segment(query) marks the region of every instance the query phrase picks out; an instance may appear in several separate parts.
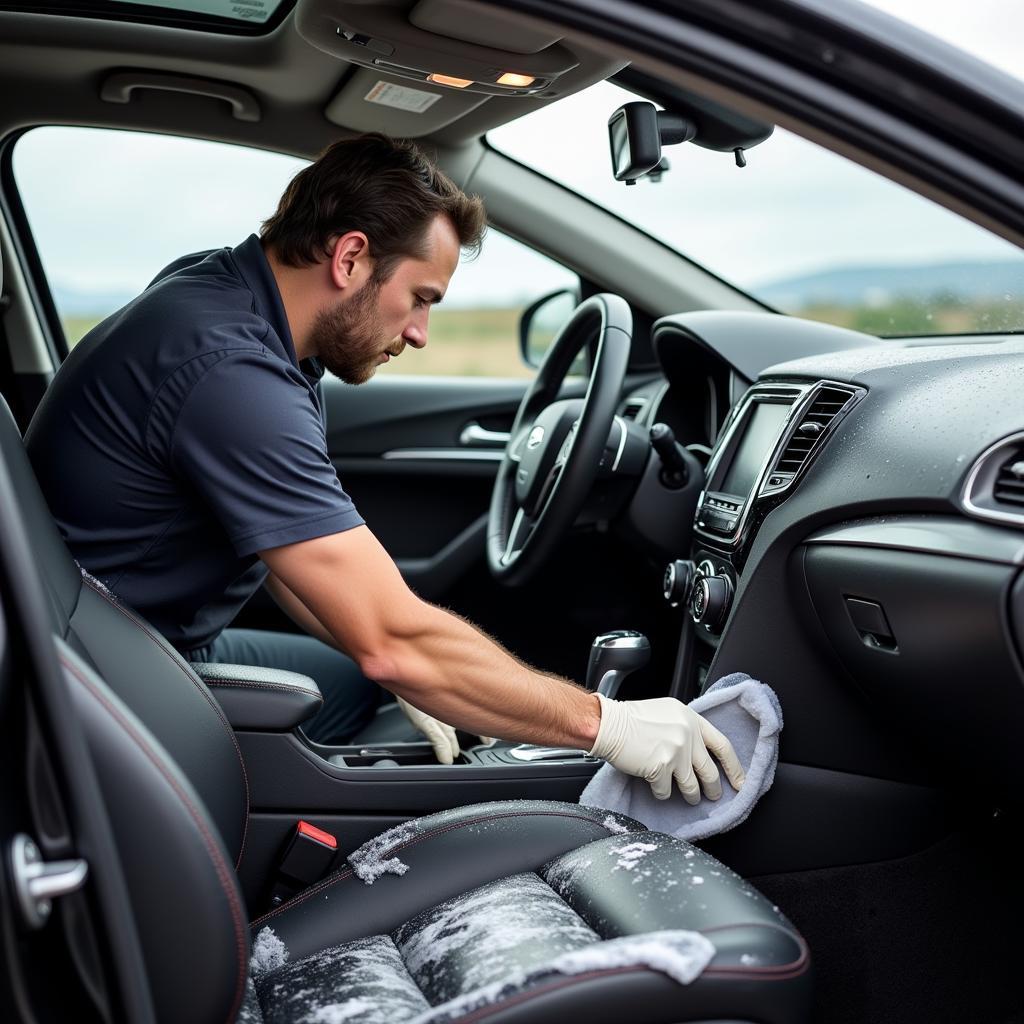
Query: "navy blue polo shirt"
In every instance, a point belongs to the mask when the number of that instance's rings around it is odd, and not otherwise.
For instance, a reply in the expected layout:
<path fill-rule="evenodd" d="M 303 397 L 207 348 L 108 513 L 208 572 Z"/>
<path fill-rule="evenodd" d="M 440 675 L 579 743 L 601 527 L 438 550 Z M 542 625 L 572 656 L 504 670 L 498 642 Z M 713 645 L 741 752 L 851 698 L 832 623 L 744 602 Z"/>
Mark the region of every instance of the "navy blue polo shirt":
<path fill-rule="evenodd" d="M 317 386 L 322 370 L 314 361 L 298 363 L 278 288 L 255 234 L 239 246 L 183 258 L 166 268 L 140 296 L 95 327 L 66 358 L 31 424 L 25 440 L 39 481 L 60 529 L 78 563 L 146 617 L 178 650 L 189 651 L 210 643 L 262 583 L 267 571 L 256 552 L 353 528 L 364 522 L 341 486 L 327 452 L 324 418 Z"/>

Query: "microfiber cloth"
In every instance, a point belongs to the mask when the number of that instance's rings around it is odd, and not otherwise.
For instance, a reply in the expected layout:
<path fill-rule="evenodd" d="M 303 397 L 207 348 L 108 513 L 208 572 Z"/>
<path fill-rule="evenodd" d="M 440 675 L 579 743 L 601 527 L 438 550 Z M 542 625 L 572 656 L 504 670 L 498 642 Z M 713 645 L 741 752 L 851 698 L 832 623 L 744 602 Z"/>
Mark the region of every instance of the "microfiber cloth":
<path fill-rule="evenodd" d="M 756 803 L 772 784 L 778 760 L 778 742 L 783 723 L 781 707 L 776 695 L 770 687 L 740 672 L 720 678 L 689 706 L 728 737 L 745 772 L 745 782 L 737 794 L 721 772 L 723 794 L 717 802 L 704 798 L 695 806 L 688 804 L 677 790 L 665 801 L 655 799 L 646 780 L 626 775 L 607 764 L 601 767 L 581 794 L 580 804 L 622 813 L 639 821 L 649 828 L 689 841 L 698 841 L 734 828 L 748 817 Z"/>

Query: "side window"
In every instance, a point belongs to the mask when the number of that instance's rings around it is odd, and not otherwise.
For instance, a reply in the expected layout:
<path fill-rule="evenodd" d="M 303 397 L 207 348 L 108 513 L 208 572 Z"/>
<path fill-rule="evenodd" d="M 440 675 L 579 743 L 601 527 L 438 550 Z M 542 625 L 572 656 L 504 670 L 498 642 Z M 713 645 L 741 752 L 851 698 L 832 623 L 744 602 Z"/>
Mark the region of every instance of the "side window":
<path fill-rule="evenodd" d="M 536 298 L 559 288 L 579 289 L 579 278 L 561 264 L 489 226 L 479 255 L 473 260 L 462 259 L 454 274 L 442 303 L 430 312 L 428 345 L 420 351 L 407 350 L 401 358 L 382 367 L 379 374 L 400 375 L 530 377 L 536 371 L 524 364 L 519 355 L 519 317 Z"/>
<path fill-rule="evenodd" d="M 141 292 L 162 268 L 185 254 L 240 243 L 272 214 L 288 182 L 307 161 L 239 146 L 176 137 L 115 130 L 52 126 L 33 129 L 18 141 L 14 154 L 14 175 L 70 349 L 97 323 Z M 379 372 L 403 375 L 525 377 L 534 373 L 519 357 L 518 325 L 521 312 L 538 297 L 557 288 L 578 288 L 578 278 L 565 267 L 490 227 L 478 258 L 460 262 L 443 303 L 431 313 L 428 347 L 410 352 Z"/>
<path fill-rule="evenodd" d="M 162 268 L 184 254 L 241 243 L 274 211 L 286 184 L 307 161 L 249 148 L 175 137 L 114 130 L 46 126 L 32 130 L 17 142 L 14 154 L 15 179 L 70 348 L 95 324 L 139 293 Z"/>

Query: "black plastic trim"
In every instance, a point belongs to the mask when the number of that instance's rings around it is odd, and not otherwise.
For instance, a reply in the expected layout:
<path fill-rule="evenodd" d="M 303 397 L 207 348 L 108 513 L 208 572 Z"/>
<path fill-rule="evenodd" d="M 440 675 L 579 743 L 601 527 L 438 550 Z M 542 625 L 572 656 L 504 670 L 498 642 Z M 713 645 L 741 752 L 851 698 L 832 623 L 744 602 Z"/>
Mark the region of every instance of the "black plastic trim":
<path fill-rule="evenodd" d="M 869 518 L 819 530 L 806 539 L 808 545 L 840 545 L 926 553 L 1011 565 L 1024 565 L 1024 535 L 1017 531 L 974 522 L 953 516 L 925 515 L 899 515 Z"/>

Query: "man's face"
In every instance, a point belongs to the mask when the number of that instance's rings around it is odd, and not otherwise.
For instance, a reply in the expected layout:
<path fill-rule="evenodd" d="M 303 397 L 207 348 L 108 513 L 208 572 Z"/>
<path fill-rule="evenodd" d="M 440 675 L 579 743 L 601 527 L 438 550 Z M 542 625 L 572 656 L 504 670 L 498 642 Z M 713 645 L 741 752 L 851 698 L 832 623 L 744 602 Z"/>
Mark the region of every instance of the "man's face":
<path fill-rule="evenodd" d="M 387 282 L 369 280 L 356 291 L 319 313 L 312 329 L 312 346 L 327 370 L 347 383 L 360 384 L 370 379 L 378 366 L 401 353 L 408 343 L 419 349 L 426 345 L 430 307 L 442 298 L 458 262 L 460 249 L 457 234 L 446 217 L 438 216 L 427 231 L 425 259 L 401 259 Z"/>

